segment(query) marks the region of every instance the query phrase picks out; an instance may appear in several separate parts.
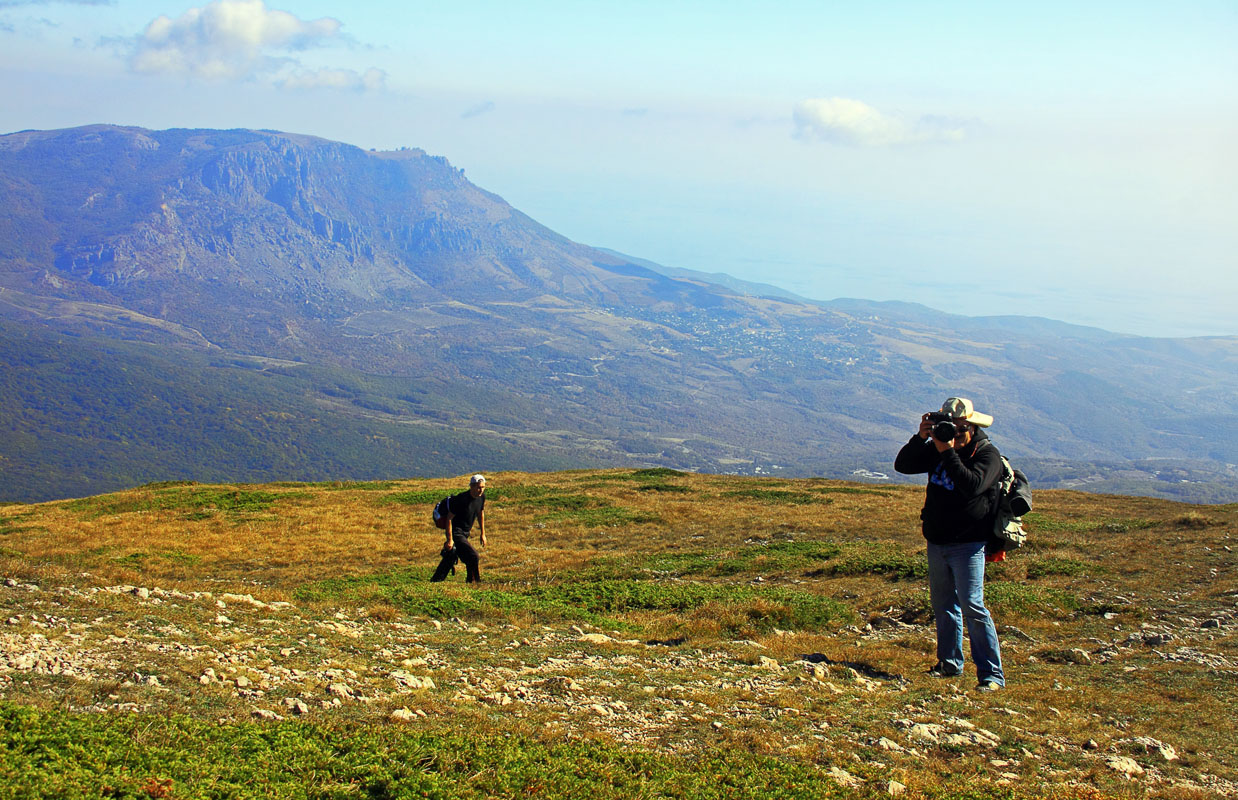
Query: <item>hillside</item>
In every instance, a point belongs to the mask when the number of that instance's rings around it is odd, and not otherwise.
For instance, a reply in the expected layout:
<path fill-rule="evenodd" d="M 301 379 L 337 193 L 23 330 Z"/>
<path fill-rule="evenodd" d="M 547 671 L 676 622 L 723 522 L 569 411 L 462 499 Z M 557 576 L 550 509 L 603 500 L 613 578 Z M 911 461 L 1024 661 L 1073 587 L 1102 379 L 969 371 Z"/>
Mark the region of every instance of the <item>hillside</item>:
<path fill-rule="evenodd" d="M 996 695 L 972 692 L 974 676 L 950 681 L 927 676 L 933 644 L 917 518 L 921 488 L 701 475 L 646 469 L 490 474 L 482 587 L 427 583 L 440 542 L 428 519 L 428 506 L 462 479 L 248 485 L 170 484 L 57 503 L 0 506 L 0 592 L 8 617 L 0 638 L 0 794 L 63 797 L 613 797 L 1202 798 L 1238 796 L 1238 738 L 1228 720 L 1238 699 L 1236 508 L 1054 491 L 1038 493 L 1030 545 L 989 570 L 987 595 L 1002 637 L 1009 687 Z"/>
<path fill-rule="evenodd" d="M 453 474 L 474 456 L 499 469 L 642 465 L 722 473 L 836 476 L 889 472 L 889 460 L 920 416 L 950 394 L 967 394 L 999 419 L 993 438 L 1043 486 L 1077 486 L 1210 502 L 1238 498 L 1238 338 L 1163 340 L 1130 337 L 1033 318 L 958 317 L 911 305 L 841 301 L 823 304 L 767 294 L 568 241 L 472 183 L 444 159 L 413 149 L 379 153 L 307 136 L 269 131 L 168 130 L 94 126 L 61 131 L 28 131 L 0 137 L 0 293 L 2 396 L 8 439 L 0 453 L 0 499 L 33 500 L 116 489 L 152 480 L 318 479 Z M 228 453 L 220 470 L 192 453 Z M 372 459 L 358 442 L 378 442 Z M 196 405 L 181 386 L 205 395 Z"/>

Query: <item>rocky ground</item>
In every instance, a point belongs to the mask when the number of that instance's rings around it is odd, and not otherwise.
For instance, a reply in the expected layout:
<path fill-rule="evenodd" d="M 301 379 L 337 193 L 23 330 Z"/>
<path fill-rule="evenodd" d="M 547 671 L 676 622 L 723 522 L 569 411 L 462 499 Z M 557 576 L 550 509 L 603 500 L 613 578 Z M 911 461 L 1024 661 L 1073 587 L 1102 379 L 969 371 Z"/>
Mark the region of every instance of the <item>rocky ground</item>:
<path fill-rule="evenodd" d="M 477 623 L 456 619 L 378 618 L 364 609 L 325 609 L 259 599 L 250 594 L 94 584 L 84 573 L 74 585 L 41 585 L 9 578 L 0 587 L 0 699 L 55 704 L 70 711 L 101 713 L 189 713 L 233 720 L 249 717 L 272 720 L 342 715 L 407 726 L 449 719 L 538 729 L 546 735 L 601 736 L 673 753 L 704 747 L 742 746 L 819 758 L 828 752 L 831 772 L 840 783 L 857 782 L 855 764 L 888 766 L 888 791 L 899 795 L 920 766 L 966 755 L 997 784 L 1040 781 L 1088 783 L 1095 774 L 1120 779 L 1133 791 L 1172 788 L 1238 798 L 1233 775 L 1200 767 L 1214 762 L 1203 736 L 1186 741 L 1179 730 L 1157 736 L 1118 709 L 1080 706 L 1073 683 L 1080 672 L 1104 670 L 1118 683 L 1164 664 L 1190 665 L 1221 681 L 1238 678 L 1238 662 L 1216 643 L 1231 635 L 1238 620 L 1232 606 L 1204 617 L 1165 616 L 1138 627 L 1116 625 L 1113 636 L 1053 647 L 1012 626 L 1001 630 L 1013 684 L 1004 693 L 980 694 L 966 681 L 884 671 L 869 654 L 895 649 L 928 651 L 932 630 L 902 621 L 896 608 L 842 632 L 823 648 L 818 638 L 783 632 L 764 641 L 728 641 L 704 647 L 681 641 L 652 641 L 564 622 L 544 624 Z"/>

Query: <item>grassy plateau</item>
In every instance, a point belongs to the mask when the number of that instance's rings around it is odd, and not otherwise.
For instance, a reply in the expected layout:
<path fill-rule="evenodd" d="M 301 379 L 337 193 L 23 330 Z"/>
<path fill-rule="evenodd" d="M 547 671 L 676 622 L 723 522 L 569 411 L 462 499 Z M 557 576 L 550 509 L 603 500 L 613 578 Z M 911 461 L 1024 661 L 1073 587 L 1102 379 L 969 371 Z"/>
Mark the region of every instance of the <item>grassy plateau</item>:
<path fill-rule="evenodd" d="M 155 484 L 85 499 L 0 506 L 0 797 L 129 798 L 1183 798 L 1238 797 L 1238 562 L 1233 551 L 1238 506 L 1189 506 L 1161 500 L 1052 491 L 1037 493 L 1028 546 L 988 568 L 987 599 L 998 625 L 1009 686 L 996 694 L 976 692 L 974 669 L 953 680 L 930 676 L 935 642 L 918 518 L 922 488 L 704 475 L 656 469 L 490 474 L 481 586 L 428 582 L 443 538 L 429 520 L 433 502 L 464 487 L 466 479 L 259 485 Z"/>

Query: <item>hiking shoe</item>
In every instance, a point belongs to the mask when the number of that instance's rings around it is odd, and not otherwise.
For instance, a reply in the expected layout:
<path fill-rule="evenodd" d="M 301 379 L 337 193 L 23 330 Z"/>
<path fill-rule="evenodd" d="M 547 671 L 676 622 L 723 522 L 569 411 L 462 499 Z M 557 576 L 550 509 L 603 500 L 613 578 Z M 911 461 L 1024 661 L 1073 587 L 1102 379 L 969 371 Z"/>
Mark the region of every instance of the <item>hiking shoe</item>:
<path fill-rule="evenodd" d="M 978 683 L 977 689 L 978 691 L 989 692 L 993 692 L 998 691 L 1003 688 L 1001 684 L 993 680 L 984 680 Z"/>
<path fill-rule="evenodd" d="M 928 674 L 938 677 L 956 677 L 962 674 L 961 670 L 956 670 L 943 662 L 939 662 L 928 670 Z"/>

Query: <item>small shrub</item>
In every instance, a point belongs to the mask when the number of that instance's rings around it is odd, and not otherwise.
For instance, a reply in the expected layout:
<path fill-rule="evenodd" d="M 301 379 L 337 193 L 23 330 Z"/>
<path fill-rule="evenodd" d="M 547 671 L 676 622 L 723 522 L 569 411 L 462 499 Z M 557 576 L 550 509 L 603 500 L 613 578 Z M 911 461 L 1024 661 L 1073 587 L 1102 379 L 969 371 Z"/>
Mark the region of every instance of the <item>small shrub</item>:
<path fill-rule="evenodd" d="M 1190 511 L 1174 520 L 1174 525 L 1181 528 L 1199 530 L 1209 527 L 1217 523 L 1215 520 L 1209 517 L 1194 511 Z"/>

